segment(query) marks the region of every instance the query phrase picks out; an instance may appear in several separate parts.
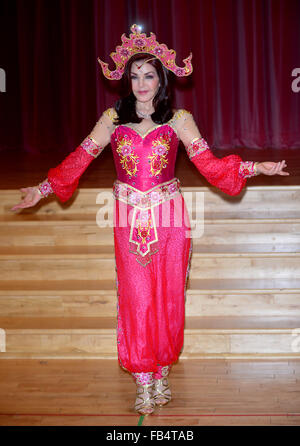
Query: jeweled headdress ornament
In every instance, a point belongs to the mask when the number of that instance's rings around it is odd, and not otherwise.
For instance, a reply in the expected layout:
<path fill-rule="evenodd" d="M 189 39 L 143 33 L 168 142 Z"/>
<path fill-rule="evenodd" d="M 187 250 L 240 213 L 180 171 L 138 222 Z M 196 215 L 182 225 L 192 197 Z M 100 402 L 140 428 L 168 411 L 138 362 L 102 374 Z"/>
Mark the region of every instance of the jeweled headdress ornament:
<path fill-rule="evenodd" d="M 175 61 L 176 53 L 173 49 L 169 49 L 165 44 L 159 44 L 156 39 L 156 35 L 151 32 L 148 38 L 145 33 L 141 33 L 141 27 L 135 24 L 130 27 L 132 32 L 128 39 L 124 33 L 121 37 L 122 45 L 116 47 L 116 52 L 111 53 L 110 56 L 115 63 L 116 67 L 115 71 L 110 71 L 107 63 L 105 63 L 98 58 L 98 61 L 101 66 L 104 76 L 111 80 L 116 80 L 121 79 L 125 69 L 125 65 L 132 56 L 139 53 L 148 53 L 158 58 L 165 67 L 180 77 L 187 76 L 191 74 L 193 70 L 191 62 L 192 57 L 192 53 L 183 61 L 186 66 L 182 67 L 177 66 Z"/>

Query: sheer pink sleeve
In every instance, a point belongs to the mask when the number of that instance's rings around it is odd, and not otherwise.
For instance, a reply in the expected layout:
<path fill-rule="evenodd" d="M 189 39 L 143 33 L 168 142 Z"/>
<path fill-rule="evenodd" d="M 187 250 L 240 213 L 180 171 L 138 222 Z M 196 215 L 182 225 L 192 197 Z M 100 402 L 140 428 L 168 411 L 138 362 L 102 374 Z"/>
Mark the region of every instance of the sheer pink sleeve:
<path fill-rule="evenodd" d="M 243 161 L 239 155 L 233 154 L 220 158 L 214 156 L 207 143 L 200 133 L 192 115 L 184 110 L 180 110 L 177 122 L 177 133 L 184 144 L 189 157 L 198 170 L 210 183 L 229 195 L 238 195 L 246 185 L 247 178 L 258 175 L 256 168 L 257 162 L 249 161 Z"/>
<path fill-rule="evenodd" d="M 71 197 L 78 186 L 79 180 L 83 173 L 94 159 L 98 157 L 105 147 L 110 141 L 110 137 L 113 126 L 113 121 L 116 115 L 113 109 L 109 109 L 104 112 L 99 120 L 94 127 L 92 131 L 81 143 L 76 149 L 72 152 L 57 166 L 49 170 L 46 180 L 39 184 L 38 188 L 41 195 L 46 196 L 53 193 L 59 198 L 61 202 L 65 202 Z"/>

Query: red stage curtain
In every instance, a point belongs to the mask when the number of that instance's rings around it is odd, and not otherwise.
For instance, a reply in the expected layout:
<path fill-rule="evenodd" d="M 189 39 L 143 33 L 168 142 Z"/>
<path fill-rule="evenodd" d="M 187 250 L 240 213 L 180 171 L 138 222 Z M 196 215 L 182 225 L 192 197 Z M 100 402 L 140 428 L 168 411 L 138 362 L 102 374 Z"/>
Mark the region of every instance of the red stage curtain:
<path fill-rule="evenodd" d="M 153 31 L 159 40 L 177 51 L 177 62 L 179 66 L 192 50 L 194 71 L 192 77 L 179 82 L 175 92 L 175 105 L 192 111 L 201 133 L 212 147 L 223 149 L 239 147 L 256 148 L 300 148 L 299 104 L 300 92 L 292 91 L 292 70 L 300 66 L 300 2 L 296 0 L 70 0 L 1 0 L 1 42 L 0 67 L 6 72 L 6 91 L 0 93 L 1 107 L 1 129 L 0 148 L 21 149 L 33 153 L 43 153 L 55 150 L 65 155 L 71 152 L 91 130 L 103 110 L 113 105 L 117 95 L 115 84 L 102 76 L 97 57 L 110 62 L 109 55 L 120 42 L 121 33 L 129 34 L 132 23 L 141 23 L 146 33 Z"/>

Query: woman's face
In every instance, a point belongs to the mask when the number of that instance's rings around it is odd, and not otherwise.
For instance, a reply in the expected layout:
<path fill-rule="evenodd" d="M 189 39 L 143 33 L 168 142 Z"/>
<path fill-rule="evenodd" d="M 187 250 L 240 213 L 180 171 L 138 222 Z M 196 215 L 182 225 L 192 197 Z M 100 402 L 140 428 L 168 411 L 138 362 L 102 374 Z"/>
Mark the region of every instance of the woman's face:
<path fill-rule="evenodd" d="M 159 87 L 159 77 L 156 70 L 153 66 L 148 63 L 145 63 L 144 60 L 139 60 L 132 63 L 130 77 L 131 75 L 131 81 L 132 91 L 138 101 L 146 103 L 153 100 L 158 91 Z"/>

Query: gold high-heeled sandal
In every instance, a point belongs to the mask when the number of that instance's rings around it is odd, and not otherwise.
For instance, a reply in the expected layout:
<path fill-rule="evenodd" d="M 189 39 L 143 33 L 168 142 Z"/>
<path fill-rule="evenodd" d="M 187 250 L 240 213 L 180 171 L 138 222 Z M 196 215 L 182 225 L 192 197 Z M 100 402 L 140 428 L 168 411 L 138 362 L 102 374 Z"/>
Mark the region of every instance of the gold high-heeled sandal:
<path fill-rule="evenodd" d="M 162 378 L 154 380 L 154 386 L 153 397 L 156 405 L 161 406 L 163 406 L 170 402 L 172 397 L 171 395 L 171 391 L 169 385 L 167 377 L 162 377 Z"/>
<path fill-rule="evenodd" d="M 152 413 L 154 411 L 155 407 L 155 403 L 153 397 L 153 384 L 149 384 L 147 385 L 137 385 L 136 399 L 134 409 L 139 413 L 143 415 L 147 415 Z M 138 400 L 142 400 L 139 403 Z"/>

